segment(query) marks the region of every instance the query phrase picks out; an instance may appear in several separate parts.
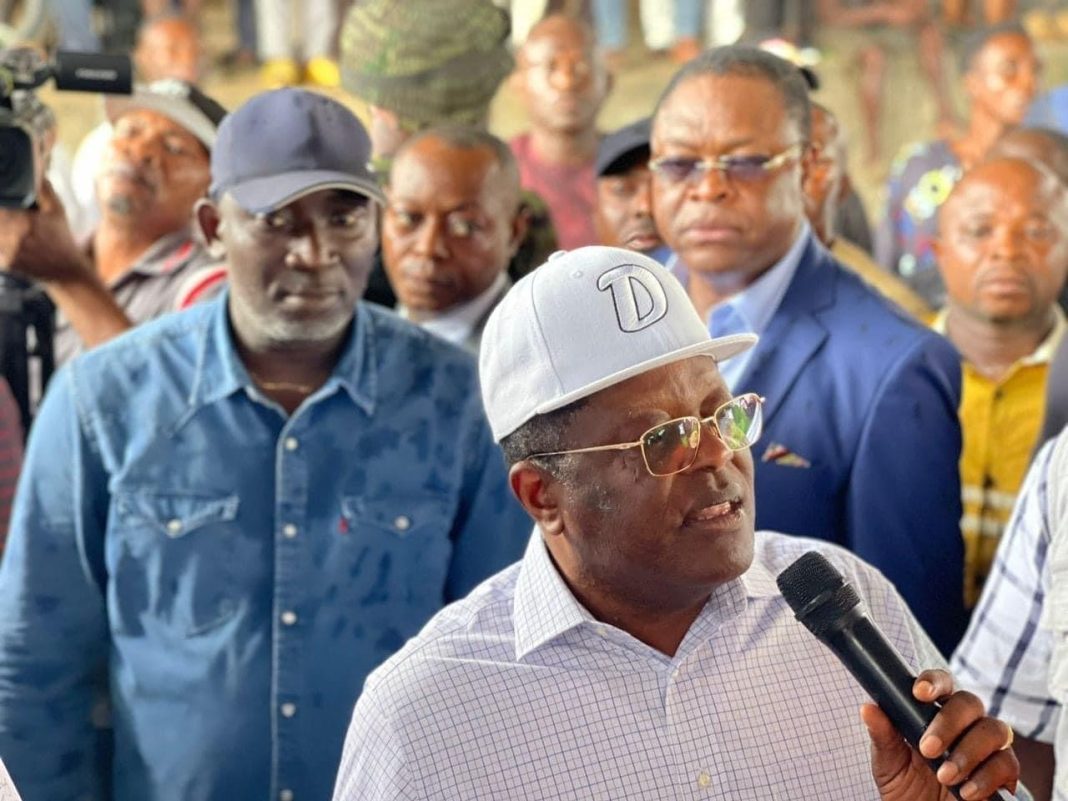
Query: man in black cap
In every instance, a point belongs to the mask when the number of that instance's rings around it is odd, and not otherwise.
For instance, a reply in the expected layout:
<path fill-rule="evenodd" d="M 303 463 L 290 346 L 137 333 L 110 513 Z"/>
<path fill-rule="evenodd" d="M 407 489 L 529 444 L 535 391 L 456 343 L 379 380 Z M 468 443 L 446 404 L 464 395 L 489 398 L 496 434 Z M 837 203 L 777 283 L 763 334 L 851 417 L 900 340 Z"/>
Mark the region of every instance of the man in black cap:
<path fill-rule="evenodd" d="M 659 236 L 652 216 L 651 197 L 652 177 L 648 166 L 649 154 L 650 118 L 644 118 L 621 128 L 605 136 L 600 143 L 595 164 L 597 201 L 594 220 L 600 244 L 630 249 L 644 253 L 662 264 L 666 263 L 671 253 Z"/>
<path fill-rule="evenodd" d="M 351 7 L 340 34 L 342 86 L 367 105 L 371 120 L 370 130 L 375 168 L 383 182 L 389 174 L 392 158 L 409 138 L 421 131 L 436 125 L 461 125 L 487 130 L 491 100 L 515 63 L 508 47 L 509 15 L 489 0 L 436 0 L 432 3 L 403 3 L 392 0 L 362 0 Z M 532 191 L 524 191 L 520 200 L 527 230 L 508 267 L 509 278 L 514 281 L 534 269 L 557 249 L 557 238 L 546 201 Z M 392 308 L 398 301 L 379 261 L 370 278 L 365 298 Z"/>
<path fill-rule="evenodd" d="M 255 801 L 329 798 L 350 712 L 367 673 L 403 644 L 435 611 L 520 555 L 531 522 L 510 496 L 504 466 L 481 409 L 475 366 L 468 354 L 373 306 L 358 303 L 377 243 L 379 188 L 367 165 L 371 145 L 365 130 L 347 108 L 320 94 L 286 88 L 255 97 L 223 121 L 212 156 L 210 194 L 196 208 L 203 236 L 229 265 L 229 288 L 215 300 L 150 323 L 76 360 L 54 379 L 31 435 L 0 579 L 0 753 L 26 798 L 102 798 L 103 776 L 111 776 L 114 801 Z M 100 673 L 108 675 L 116 751 L 110 765 L 94 761 L 88 720 Z"/>
<path fill-rule="evenodd" d="M 224 273 L 214 265 L 217 261 L 194 240 L 190 227 L 192 208 L 208 187 L 210 150 L 225 109 L 190 84 L 166 79 L 137 90 L 131 97 L 110 97 L 106 107 L 114 128 L 96 177 L 96 194 L 103 215 L 86 253 L 75 242 L 61 204 L 49 185 L 42 186 L 38 209 L 29 212 L 0 210 L 0 266 L 42 283 L 61 313 L 55 344 L 57 362 L 65 362 L 84 348 L 94 347 L 135 325 L 189 304 L 210 285 L 216 285 Z"/>

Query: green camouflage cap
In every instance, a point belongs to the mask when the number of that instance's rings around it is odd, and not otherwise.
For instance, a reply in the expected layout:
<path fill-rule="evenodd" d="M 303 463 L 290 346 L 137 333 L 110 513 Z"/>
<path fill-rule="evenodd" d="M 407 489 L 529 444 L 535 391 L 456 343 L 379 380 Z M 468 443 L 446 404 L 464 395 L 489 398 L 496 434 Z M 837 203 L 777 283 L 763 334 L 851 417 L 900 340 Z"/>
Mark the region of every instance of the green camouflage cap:
<path fill-rule="evenodd" d="M 341 34 L 341 67 L 343 87 L 364 101 L 391 111 L 401 119 L 421 126 L 445 122 L 474 125 L 484 122 L 492 98 L 514 64 L 507 45 L 511 25 L 507 13 L 488 0 L 357 0 L 347 15 Z"/>

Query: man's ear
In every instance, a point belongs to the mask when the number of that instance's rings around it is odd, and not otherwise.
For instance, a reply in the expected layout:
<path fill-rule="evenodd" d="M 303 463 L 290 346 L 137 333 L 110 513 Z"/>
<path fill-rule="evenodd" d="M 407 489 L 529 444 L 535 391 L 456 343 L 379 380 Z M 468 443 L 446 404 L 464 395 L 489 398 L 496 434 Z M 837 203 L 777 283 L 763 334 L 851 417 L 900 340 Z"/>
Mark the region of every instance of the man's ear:
<path fill-rule="evenodd" d="M 383 125 L 392 130 L 396 130 L 400 127 L 399 120 L 396 114 L 388 109 L 371 104 L 368 108 L 372 123 Z"/>
<path fill-rule="evenodd" d="M 524 240 L 529 229 L 531 218 L 531 211 L 525 203 L 521 202 L 518 207 L 511 224 L 511 228 L 509 246 L 509 252 L 512 257 L 517 253 Z"/>
<path fill-rule="evenodd" d="M 816 152 L 811 144 L 805 144 L 799 158 L 799 162 L 801 170 L 801 185 L 803 189 L 807 186 L 813 172 L 818 165 L 816 163 Z"/>
<path fill-rule="evenodd" d="M 841 176 L 839 182 L 839 198 L 843 199 L 849 196 L 854 190 L 853 184 L 848 172 L 845 168 L 846 164 L 845 160 L 843 158 L 842 163 Z"/>
<path fill-rule="evenodd" d="M 562 488 L 560 484 L 552 475 L 529 460 L 522 460 L 511 467 L 509 474 L 509 482 L 514 495 L 546 536 L 561 535 L 564 529 L 563 515 L 559 503 Z"/>
<path fill-rule="evenodd" d="M 219 235 L 220 228 L 222 223 L 218 208 L 213 201 L 208 198 L 201 198 L 195 205 L 193 211 L 197 230 L 211 256 L 220 260 L 226 257 L 225 247 Z"/>
<path fill-rule="evenodd" d="M 605 85 L 602 98 L 602 103 L 610 96 L 615 86 L 616 78 L 615 72 L 607 68 L 602 59 L 601 68 L 605 74 Z"/>

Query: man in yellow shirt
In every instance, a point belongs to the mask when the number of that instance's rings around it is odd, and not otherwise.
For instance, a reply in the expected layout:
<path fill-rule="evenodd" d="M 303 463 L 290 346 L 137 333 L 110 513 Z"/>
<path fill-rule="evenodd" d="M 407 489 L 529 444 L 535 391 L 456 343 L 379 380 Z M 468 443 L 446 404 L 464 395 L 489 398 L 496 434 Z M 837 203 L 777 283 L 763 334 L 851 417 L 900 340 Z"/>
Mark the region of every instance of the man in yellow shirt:
<path fill-rule="evenodd" d="M 963 383 L 960 412 L 963 438 L 961 464 L 963 507 L 962 530 L 965 547 L 965 602 L 974 607 L 1026 471 L 1043 417 L 1048 364 L 1066 329 L 1065 318 L 1056 301 L 1068 273 L 1068 193 L 1055 176 L 1036 162 L 1000 157 L 967 171 L 941 209 L 935 253 L 947 290 L 947 305 L 933 322 L 933 328 L 948 337 L 962 355 Z"/>

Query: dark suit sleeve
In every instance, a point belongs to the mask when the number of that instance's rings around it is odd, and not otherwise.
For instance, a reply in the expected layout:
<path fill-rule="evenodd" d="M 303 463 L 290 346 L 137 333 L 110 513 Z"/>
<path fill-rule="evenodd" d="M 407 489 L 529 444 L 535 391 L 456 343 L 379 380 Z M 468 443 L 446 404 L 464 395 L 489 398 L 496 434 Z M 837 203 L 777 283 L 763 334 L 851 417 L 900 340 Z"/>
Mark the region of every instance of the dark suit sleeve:
<path fill-rule="evenodd" d="M 1047 442 L 1057 436 L 1068 422 L 1068 348 L 1065 339 L 1058 347 L 1049 368 L 1047 381 L 1045 414 L 1041 431 L 1034 449 L 1035 454 Z"/>
<path fill-rule="evenodd" d="M 846 521 L 852 551 L 884 572 L 908 603 L 912 611 L 943 654 L 950 654 L 964 632 L 966 618 L 963 600 L 963 544 L 959 528 L 961 513 L 959 465 L 962 443 L 958 413 L 961 377 L 959 357 L 946 341 L 930 333 L 889 367 L 865 420 L 847 490 Z"/>

